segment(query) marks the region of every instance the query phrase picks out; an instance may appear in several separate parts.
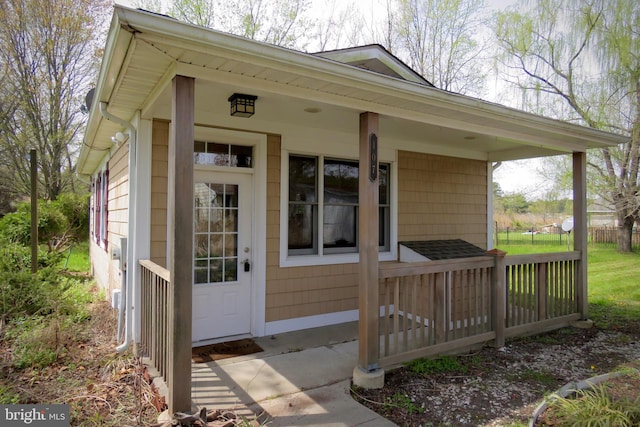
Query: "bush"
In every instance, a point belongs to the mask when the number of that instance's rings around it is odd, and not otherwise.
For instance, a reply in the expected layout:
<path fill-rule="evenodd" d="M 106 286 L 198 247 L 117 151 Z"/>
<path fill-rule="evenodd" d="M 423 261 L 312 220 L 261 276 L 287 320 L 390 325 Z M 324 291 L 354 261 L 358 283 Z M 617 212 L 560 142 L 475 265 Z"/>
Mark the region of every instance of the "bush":
<path fill-rule="evenodd" d="M 94 299 L 88 284 L 77 279 L 54 274 L 56 270 L 47 270 L 48 274 L 28 276 L 22 287 L 12 287 L 14 305 L 10 306 L 7 313 L 11 321 L 7 327 L 6 336 L 12 342 L 15 365 L 20 368 L 32 367 L 43 367 L 55 362 L 68 339 L 69 335 L 77 335 L 78 325 L 90 319 L 89 304 Z"/>
<path fill-rule="evenodd" d="M 86 238 L 88 231 L 88 197 L 71 194 L 63 194 L 55 201 L 38 200 L 38 238 L 39 244 L 47 245 L 48 252 L 64 250 L 72 243 Z M 0 221 L 0 234 L 5 242 L 19 244 L 26 246 L 30 245 L 31 239 L 31 207 L 29 202 L 23 202 L 17 205 L 16 212 L 5 215 Z"/>
<path fill-rule="evenodd" d="M 62 249 L 81 238 L 86 237 L 88 211 L 86 198 L 70 195 L 63 195 L 56 202 L 40 202 L 38 223 L 40 243 L 38 257 L 38 269 L 35 274 L 31 274 L 30 223 L 30 207 L 25 202 L 18 206 L 17 212 L 5 216 L 0 221 L 0 305 L 2 319 L 8 321 L 5 331 L 6 344 L 12 347 L 13 363 L 19 368 L 47 366 L 57 361 L 71 337 L 84 328 L 78 326 L 90 318 L 88 305 L 93 299 L 89 283 L 69 275 L 61 274 L 61 267 L 65 255 Z M 0 390 L 0 400 L 9 401 L 13 399 L 10 390 Z"/>
<path fill-rule="evenodd" d="M 47 314 L 53 311 L 52 304 L 61 298 L 57 294 L 64 291 L 61 285 L 65 278 L 58 273 L 56 266 L 60 264 L 62 257 L 61 253 L 52 253 L 40 252 L 38 259 L 38 272 L 32 276 L 30 267 L 31 261 L 29 248 L 15 244 L 0 247 L 0 288 L 2 292 L 2 312 L 4 316 L 9 318 L 22 315 Z"/>
<path fill-rule="evenodd" d="M 14 319 L 6 335 L 12 342 L 14 365 L 19 368 L 36 367 L 40 368 L 45 367 L 53 363 L 57 360 L 60 341 L 59 340 L 60 332 L 57 322 L 52 322 L 48 319 L 42 316 L 31 316 Z"/>

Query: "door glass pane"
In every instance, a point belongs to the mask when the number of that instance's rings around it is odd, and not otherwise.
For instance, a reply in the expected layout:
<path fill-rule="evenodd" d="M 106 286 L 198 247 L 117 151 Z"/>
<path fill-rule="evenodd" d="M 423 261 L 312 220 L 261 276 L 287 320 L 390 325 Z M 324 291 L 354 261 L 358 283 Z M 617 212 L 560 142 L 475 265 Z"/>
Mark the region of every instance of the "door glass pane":
<path fill-rule="evenodd" d="M 225 246 L 224 253 L 226 258 L 235 257 L 237 257 L 237 234 L 231 234 L 229 233 L 225 235 Z"/>
<path fill-rule="evenodd" d="M 195 257 L 198 258 L 208 257 L 209 251 L 209 237 L 207 233 L 202 234 L 196 234 L 194 239 L 195 247 L 194 249 Z"/>
<path fill-rule="evenodd" d="M 208 259 L 196 259 L 195 263 L 194 276 L 194 281 L 196 284 L 203 283 L 209 283 L 208 276 Z"/>
<path fill-rule="evenodd" d="M 207 183 L 195 183 L 194 193 L 194 283 L 219 283 L 237 281 L 238 277 L 238 199 L 239 185 Z"/>

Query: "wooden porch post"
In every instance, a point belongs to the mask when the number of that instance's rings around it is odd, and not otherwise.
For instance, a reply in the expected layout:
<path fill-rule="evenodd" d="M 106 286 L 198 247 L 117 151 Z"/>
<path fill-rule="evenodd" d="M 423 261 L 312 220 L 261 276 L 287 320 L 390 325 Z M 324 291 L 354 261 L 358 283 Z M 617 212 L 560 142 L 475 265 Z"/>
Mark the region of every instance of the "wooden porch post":
<path fill-rule="evenodd" d="M 495 263 L 492 276 L 491 295 L 491 319 L 492 329 L 496 335 L 494 342 L 495 348 L 502 348 L 505 344 L 505 339 L 506 299 L 506 284 L 507 286 L 505 258 L 507 253 L 498 249 L 492 249 L 486 253 L 495 257 Z"/>
<path fill-rule="evenodd" d="M 169 308 L 170 312 L 170 343 L 167 381 L 169 389 L 168 409 L 170 414 L 180 411 L 191 411 L 191 368 L 192 322 L 193 228 L 193 152 L 194 130 L 194 79 L 189 77 L 175 76 L 172 83 L 172 132 L 169 145 L 169 160 L 168 206 L 173 211 L 169 225 L 170 255 L 169 266 L 171 287 Z"/>
<path fill-rule="evenodd" d="M 379 229 L 378 130 L 379 117 L 377 113 L 366 112 L 360 115 L 359 156 L 359 273 L 359 349 L 358 364 L 354 370 L 353 380 L 356 385 L 367 388 L 381 388 L 384 384 L 384 371 L 379 366 L 379 267 L 378 263 Z"/>
<path fill-rule="evenodd" d="M 573 152 L 573 205 L 574 227 L 573 231 L 574 237 L 574 251 L 580 251 L 580 259 L 576 274 L 577 300 L 578 309 L 581 314 L 582 321 L 588 319 L 588 299 L 587 264 L 587 244 L 588 234 L 586 212 L 587 212 L 586 199 L 586 152 Z"/>

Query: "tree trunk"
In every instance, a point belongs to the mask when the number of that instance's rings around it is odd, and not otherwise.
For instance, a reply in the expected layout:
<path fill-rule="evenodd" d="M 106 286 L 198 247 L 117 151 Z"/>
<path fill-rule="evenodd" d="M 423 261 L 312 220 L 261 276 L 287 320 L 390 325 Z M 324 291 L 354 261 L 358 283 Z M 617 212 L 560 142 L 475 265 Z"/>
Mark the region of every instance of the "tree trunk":
<path fill-rule="evenodd" d="M 626 217 L 622 218 L 619 218 L 618 235 L 618 252 L 632 252 L 632 237 L 633 227 L 635 222 L 633 217 Z"/>

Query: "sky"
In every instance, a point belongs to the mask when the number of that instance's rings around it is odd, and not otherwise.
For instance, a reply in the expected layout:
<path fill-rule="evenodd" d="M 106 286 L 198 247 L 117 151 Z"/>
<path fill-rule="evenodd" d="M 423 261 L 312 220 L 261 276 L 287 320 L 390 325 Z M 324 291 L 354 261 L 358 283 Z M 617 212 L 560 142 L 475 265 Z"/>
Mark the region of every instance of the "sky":
<path fill-rule="evenodd" d="M 498 182 L 502 190 L 505 194 L 514 193 L 522 193 L 528 198 L 535 198 L 544 196 L 546 186 L 536 170 L 540 161 L 535 159 L 530 161 L 504 162 L 494 173 L 494 180 Z M 369 15 L 363 11 L 371 10 L 374 16 L 377 10 L 384 14 L 384 6 L 385 0 L 350 0 L 351 4 L 356 4 L 358 8 L 362 11 L 364 15 Z M 517 0 L 486 0 L 487 8 L 494 10 L 499 10 L 514 4 Z M 327 0 L 312 0 L 312 9 L 317 10 L 327 10 Z M 115 0 L 116 3 L 130 7 L 134 7 L 135 0 Z M 347 4 L 346 0 L 337 0 L 336 5 Z"/>

